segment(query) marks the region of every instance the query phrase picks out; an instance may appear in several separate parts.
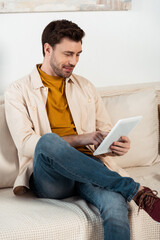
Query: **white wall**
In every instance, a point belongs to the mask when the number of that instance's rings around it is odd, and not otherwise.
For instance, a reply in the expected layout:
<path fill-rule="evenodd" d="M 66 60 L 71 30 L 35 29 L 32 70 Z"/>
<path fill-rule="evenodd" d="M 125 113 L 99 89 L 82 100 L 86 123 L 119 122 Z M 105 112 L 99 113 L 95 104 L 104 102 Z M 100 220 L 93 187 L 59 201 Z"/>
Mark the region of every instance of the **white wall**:
<path fill-rule="evenodd" d="M 50 21 L 63 18 L 74 21 L 85 30 L 86 36 L 83 42 L 83 52 L 74 73 L 82 75 L 92 81 L 97 87 L 107 85 L 116 85 L 156 81 L 160 80 L 160 0 L 132 0 L 132 11 L 112 12 L 60 12 L 46 13 L 0 14 L 0 93 L 1 95 L 11 82 L 29 73 L 35 64 L 42 62 L 41 43 L 41 34 L 44 28 Z"/>

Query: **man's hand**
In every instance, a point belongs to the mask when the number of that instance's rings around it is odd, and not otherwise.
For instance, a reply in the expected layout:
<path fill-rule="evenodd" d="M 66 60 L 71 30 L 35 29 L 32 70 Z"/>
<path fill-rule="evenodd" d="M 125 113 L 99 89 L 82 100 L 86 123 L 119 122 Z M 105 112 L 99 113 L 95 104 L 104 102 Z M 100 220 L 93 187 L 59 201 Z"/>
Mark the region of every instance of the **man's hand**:
<path fill-rule="evenodd" d="M 82 145 L 80 146 L 90 145 L 94 145 L 96 149 L 107 135 L 109 133 L 102 131 L 98 131 L 94 132 L 85 134 L 76 135 L 64 136 L 63 139 L 68 142 L 71 146 L 75 146 Z"/>
<path fill-rule="evenodd" d="M 115 155 L 121 156 L 125 154 L 129 151 L 130 147 L 130 141 L 128 137 L 124 136 L 123 135 L 120 139 L 120 141 L 114 142 L 110 147 L 110 148 L 112 151 L 112 153 L 117 154 Z"/>

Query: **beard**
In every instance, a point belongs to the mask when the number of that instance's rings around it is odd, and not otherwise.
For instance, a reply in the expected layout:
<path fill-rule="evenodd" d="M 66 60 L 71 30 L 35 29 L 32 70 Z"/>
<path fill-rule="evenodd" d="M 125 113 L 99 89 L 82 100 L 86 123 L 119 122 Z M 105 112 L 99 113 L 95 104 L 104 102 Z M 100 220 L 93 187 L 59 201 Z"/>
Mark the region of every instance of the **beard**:
<path fill-rule="evenodd" d="M 75 66 L 71 65 L 67 64 L 69 65 L 63 65 L 61 66 L 57 64 L 53 63 L 53 59 L 50 60 L 50 65 L 54 73 L 58 76 L 63 78 L 67 78 L 70 77 Z M 68 68 L 68 72 L 67 70 Z"/>

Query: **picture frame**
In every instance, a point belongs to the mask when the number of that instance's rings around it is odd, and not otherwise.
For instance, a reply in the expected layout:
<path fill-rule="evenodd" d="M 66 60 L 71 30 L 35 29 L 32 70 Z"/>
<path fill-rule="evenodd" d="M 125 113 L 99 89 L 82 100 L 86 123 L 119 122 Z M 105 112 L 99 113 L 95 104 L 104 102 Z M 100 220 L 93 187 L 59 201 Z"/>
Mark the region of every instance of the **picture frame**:
<path fill-rule="evenodd" d="M 68 11 L 123 11 L 130 10 L 131 8 L 131 1 L 133 0 L 0 0 L 0 13 L 16 13 L 21 12 L 19 13 L 26 12 L 55 12 L 59 11 L 63 12 Z"/>

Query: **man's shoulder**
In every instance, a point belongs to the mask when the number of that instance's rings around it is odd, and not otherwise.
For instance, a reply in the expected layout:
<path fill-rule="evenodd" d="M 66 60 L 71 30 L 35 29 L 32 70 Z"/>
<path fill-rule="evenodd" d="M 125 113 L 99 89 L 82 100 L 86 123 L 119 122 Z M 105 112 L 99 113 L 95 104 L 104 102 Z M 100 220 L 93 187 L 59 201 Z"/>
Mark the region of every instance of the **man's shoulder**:
<path fill-rule="evenodd" d="M 14 81 L 9 85 L 8 89 L 21 87 L 22 86 L 27 84 L 29 80 L 30 76 L 30 74 L 29 74 L 27 75 L 26 75 Z"/>
<path fill-rule="evenodd" d="M 21 96 L 21 99 L 24 95 L 24 92 L 25 94 L 27 87 L 28 89 L 29 75 L 27 75 L 23 77 L 17 80 L 16 80 L 9 85 L 4 94 L 5 98 L 5 102 L 7 99 L 18 98 L 16 97 Z"/>
<path fill-rule="evenodd" d="M 71 79 L 78 84 L 82 86 L 87 86 L 93 88 L 94 88 L 94 85 L 86 78 L 82 76 L 76 74 L 72 74 Z"/>
<path fill-rule="evenodd" d="M 25 89 L 31 89 L 33 86 L 33 81 L 31 80 L 33 75 L 35 74 L 35 68 L 34 68 L 31 73 L 28 74 L 24 76 L 19 79 L 12 82 L 7 89 L 6 92 L 9 91 L 16 90 L 23 91 Z"/>
<path fill-rule="evenodd" d="M 73 78 L 78 81 L 81 81 L 79 80 L 90 82 L 88 79 L 80 75 L 74 74 L 73 75 L 72 73 L 71 78 Z"/>

